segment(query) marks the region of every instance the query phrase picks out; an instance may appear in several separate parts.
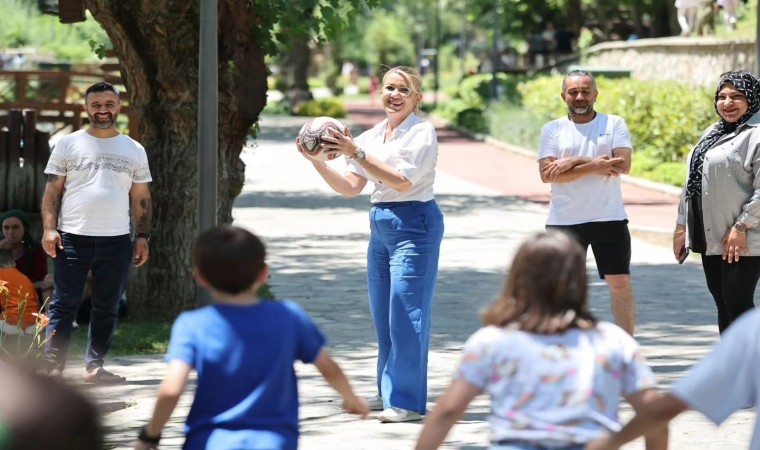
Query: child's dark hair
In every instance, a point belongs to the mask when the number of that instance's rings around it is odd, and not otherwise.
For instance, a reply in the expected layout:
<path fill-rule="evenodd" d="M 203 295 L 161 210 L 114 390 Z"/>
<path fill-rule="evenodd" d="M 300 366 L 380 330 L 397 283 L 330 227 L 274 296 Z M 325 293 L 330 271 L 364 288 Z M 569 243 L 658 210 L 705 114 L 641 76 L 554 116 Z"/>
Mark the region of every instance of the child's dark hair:
<path fill-rule="evenodd" d="M 119 93 L 118 90 L 111 84 L 104 81 L 93 84 L 89 87 L 88 87 L 85 93 L 85 100 L 91 93 L 108 92 L 114 92 L 118 97 Z"/>
<path fill-rule="evenodd" d="M 229 225 L 220 225 L 215 228 L 202 233 L 196 241 L 194 252 L 194 264 L 199 273 L 209 284 L 213 289 L 231 294 L 238 294 L 251 288 L 265 265 L 265 248 L 261 240 L 252 233 L 242 228 Z"/>
<path fill-rule="evenodd" d="M 61 380 L 32 372 L 26 368 L 7 363 L 0 365 L 0 383 L 3 387 L 3 400 L 0 405 L 0 448 L 18 450 L 104 450 L 104 435 L 99 413 L 94 404 L 77 389 Z"/>
<path fill-rule="evenodd" d="M 537 233 L 529 238 L 520 246 L 515 256 L 501 295 L 483 315 L 483 324 L 501 326 L 513 325 L 524 331 L 546 334 L 563 332 L 569 328 L 590 329 L 598 322 L 588 309 L 587 294 L 586 256 L 583 248 L 571 237 L 562 232 Z"/>

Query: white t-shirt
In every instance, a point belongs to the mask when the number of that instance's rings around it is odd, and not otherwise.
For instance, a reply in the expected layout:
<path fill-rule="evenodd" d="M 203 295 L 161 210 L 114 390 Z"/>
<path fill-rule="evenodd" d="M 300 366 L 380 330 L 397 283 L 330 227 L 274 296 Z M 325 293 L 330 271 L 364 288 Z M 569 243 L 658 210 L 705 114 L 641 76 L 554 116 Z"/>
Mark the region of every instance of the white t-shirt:
<path fill-rule="evenodd" d="M 571 225 L 590 222 L 610 221 L 627 219 L 622 198 L 620 177 L 612 177 L 590 174 L 568 183 L 551 183 L 551 198 L 547 225 Z M 558 159 L 569 157 L 585 157 L 594 158 L 605 155 L 613 158 L 612 150 L 616 148 L 632 148 L 630 135 L 624 120 L 618 116 L 598 113 L 593 120 L 584 124 L 577 124 L 565 117 L 551 121 L 542 127 L 537 158 L 554 157 Z"/>
<path fill-rule="evenodd" d="M 757 366 L 760 359 L 760 310 L 755 309 L 744 314 L 729 327 L 710 353 L 700 360 L 686 375 L 671 386 L 672 394 L 688 404 L 690 408 L 699 411 L 716 424 L 720 424 L 736 410 L 754 405 L 760 411 L 760 371 Z M 760 425 L 756 420 L 750 450 L 760 450 Z"/>
<path fill-rule="evenodd" d="M 374 184 L 374 190 L 371 196 L 371 202 L 429 201 L 434 198 L 433 188 L 438 149 L 437 135 L 433 125 L 412 113 L 394 130 L 390 139 L 385 142 L 384 137 L 388 119 L 385 120 L 358 136 L 355 141 L 364 152 L 395 168 L 408 180 L 412 183 L 412 188 L 404 192 L 397 191 L 382 183 L 364 170 L 357 161 L 347 158 L 346 172 L 358 174 Z"/>
<path fill-rule="evenodd" d="M 120 134 L 111 138 L 96 138 L 83 129 L 60 138 L 51 154 L 44 173 L 66 177 L 58 220 L 58 230 L 80 235 L 93 236 L 115 236 L 128 234 L 130 230 L 130 211 L 129 192 L 133 183 L 146 183 L 152 181 L 145 149 L 138 143 L 126 135 Z"/>
<path fill-rule="evenodd" d="M 539 445 L 552 446 L 575 443 L 582 444 L 606 431 L 619 430 L 618 409 L 620 397 L 655 386 L 654 375 L 641 354 L 637 342 L 623 330 L 611 323 L 600 322 L 595 329 L 586 331 L 574 328 L 559 334 L 544 335 L 490 326 L 482 328 L 470 337 L 464 347 L 462 359 L 454 376 L 487 392 L 491 399 L 491 413 L 488 419 L 492 433 L 491 440 L 527 440 Z"/>

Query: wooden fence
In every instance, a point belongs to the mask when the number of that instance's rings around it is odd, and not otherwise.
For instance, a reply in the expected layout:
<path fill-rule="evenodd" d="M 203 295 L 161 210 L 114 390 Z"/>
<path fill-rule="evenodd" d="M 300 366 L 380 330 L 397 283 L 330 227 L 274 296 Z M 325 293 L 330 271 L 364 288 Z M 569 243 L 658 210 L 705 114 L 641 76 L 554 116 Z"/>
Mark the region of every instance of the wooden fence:
<path fill-rule="evenodd" d="M 10 209 L 20 209 L 33 214 L 39 212 L 41 200 L 45 186 L 46 178 L 44 171 L 48 161 L 50 152 L 49 141 L 49 133 L 37 130 L 37 113 L 33 110 L 9 110 L 7 118 L 7 129 L 0 130 L 0 179 L 5 181 L 0 183 L 0 212 Z"/>

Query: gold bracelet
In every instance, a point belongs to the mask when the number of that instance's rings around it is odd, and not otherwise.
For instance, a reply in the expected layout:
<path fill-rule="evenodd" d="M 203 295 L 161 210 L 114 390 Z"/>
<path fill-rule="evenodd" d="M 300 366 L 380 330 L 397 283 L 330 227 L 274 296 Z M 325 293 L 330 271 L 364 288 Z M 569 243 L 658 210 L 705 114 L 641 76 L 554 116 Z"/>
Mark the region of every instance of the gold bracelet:
<path fill-rule="evenodd" d="M 673 234 L 674 236 L 678 236 L 685 233 L 687 231 L 684 229 L 676 229 Z"/>

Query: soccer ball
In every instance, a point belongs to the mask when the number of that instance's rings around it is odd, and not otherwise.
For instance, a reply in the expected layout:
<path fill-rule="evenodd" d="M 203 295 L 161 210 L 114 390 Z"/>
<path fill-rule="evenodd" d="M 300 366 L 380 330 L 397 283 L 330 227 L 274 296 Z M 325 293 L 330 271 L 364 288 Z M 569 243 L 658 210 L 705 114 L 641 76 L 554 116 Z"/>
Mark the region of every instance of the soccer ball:
<path fill-rule="evenodd" d="M 341 154 L 334 152 L 325 152 L 321 147 L 323 136 L 332 136 L 332 130 L 343 133 L 346 127 L 339 121 L 330 117 L 323 116 L 317 117 L 306 122 L 299 131 L 298 137 L 308 156 L 314 160 L 325 161 L 337 158 Z"/>

